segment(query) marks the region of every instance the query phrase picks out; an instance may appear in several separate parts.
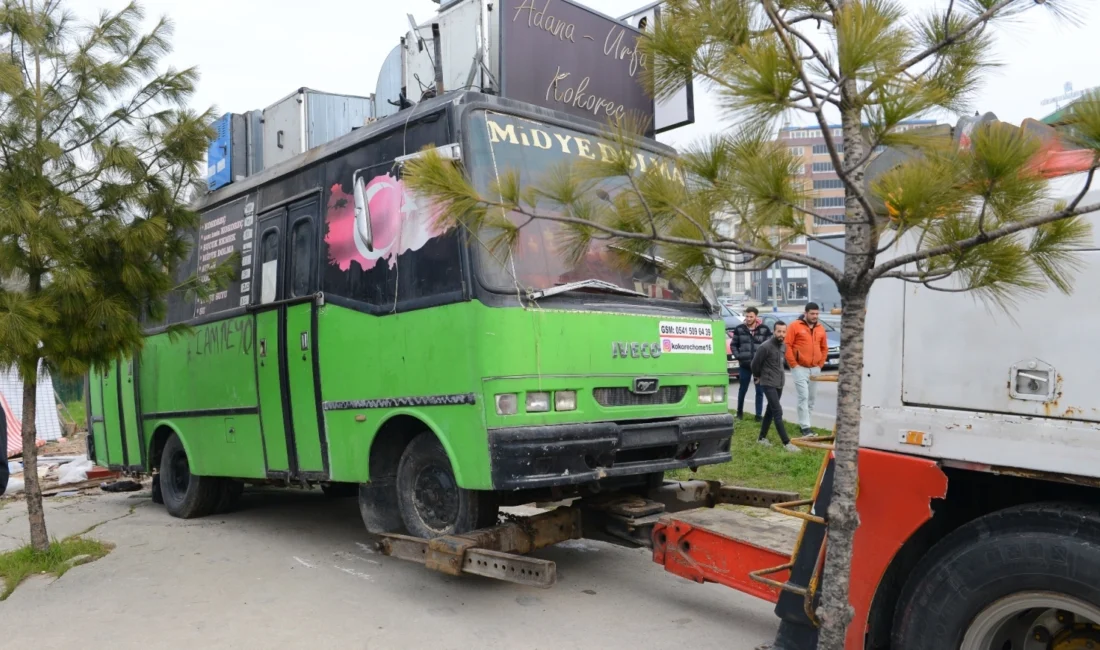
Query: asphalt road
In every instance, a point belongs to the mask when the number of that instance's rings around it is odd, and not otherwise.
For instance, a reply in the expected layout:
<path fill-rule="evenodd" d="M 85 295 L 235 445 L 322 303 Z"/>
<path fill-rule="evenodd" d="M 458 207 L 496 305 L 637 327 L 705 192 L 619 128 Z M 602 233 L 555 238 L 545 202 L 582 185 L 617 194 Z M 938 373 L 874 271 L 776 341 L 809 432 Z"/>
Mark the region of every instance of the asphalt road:
<path fill-rule="evenodd" d="M 631 550 L 591 541 L 574 541 L 537 554 L 557 562 L 558 584 L 550 589 L 528 588 L 475 577 L 451 578 L 375 553 L 371 536 L 363 529 L 354 499 L 330 501 L 317 492 L 264 490 L 247 492 L 240 512 L 188 521 L 171 518 L 144 493 L 46 499 L 50 535 L 58 538 L 94 527 L 89 535 L 117 546 L 106 558 L 73 569 L 57 580 L 38 577 L 23 584 L 0 608 L 7 625 L 0 629 L 1 647 L 33 647 L 39 650 L 82 648 L 265 648 L 509 648 L 593 648 L 690 647 L 750 650 L 772 639 L 777 625 L 771 605 L 718 585 L 698 585 L 663 572 L 643 550 Z M 28 531 L 22 502 L 0 501 L 0 552 L 22 544 Z"/>
<path fill-rule="evenodd" d="M 811 418 L 813 426 L 831 430 L 835 424 L 837 397 L 837 384 L 833 382 L 815 382 L 816 386 L 815 407 Z M 797 398 L 795 388 L 789 371 L 781 401 L 783 406 L 785 419 L 792 422 L 797 420 Z M 729 408 L 736 411 L 739 382 L 731 381 L 729 388 Z M 753 413 L 754 403 L 754 392 L 750 389 L 746 396 L 745 412 Z M 830 371 L 824 374 L 835 374 L 836 371 Z"/>

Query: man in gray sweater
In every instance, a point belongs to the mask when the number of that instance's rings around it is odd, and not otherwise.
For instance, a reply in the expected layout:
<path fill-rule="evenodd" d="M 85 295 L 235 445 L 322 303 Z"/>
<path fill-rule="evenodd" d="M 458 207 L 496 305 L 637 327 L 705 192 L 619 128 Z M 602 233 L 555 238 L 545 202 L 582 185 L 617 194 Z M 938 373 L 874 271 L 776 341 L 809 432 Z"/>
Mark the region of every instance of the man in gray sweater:
<path fill-rule="evenodd" d="M 783 369 L 784 347 L 783 343 L 787 328 L 784 322 L 778 320 L 773 326 L 773 336 L 759 347 L 752 361 L 751 367 L 754 381 L 761 386 L 767 401 L 758 442 L 763 445 L 770 446 L 767 436 L 770 425 L 774 421 L 777 432 L 785 448 L 791 452 L 797 452 L 801 450 L 792 444 L 785 430 L 782 407 L 780 402 L 785 380 L 785 374 Z"/>

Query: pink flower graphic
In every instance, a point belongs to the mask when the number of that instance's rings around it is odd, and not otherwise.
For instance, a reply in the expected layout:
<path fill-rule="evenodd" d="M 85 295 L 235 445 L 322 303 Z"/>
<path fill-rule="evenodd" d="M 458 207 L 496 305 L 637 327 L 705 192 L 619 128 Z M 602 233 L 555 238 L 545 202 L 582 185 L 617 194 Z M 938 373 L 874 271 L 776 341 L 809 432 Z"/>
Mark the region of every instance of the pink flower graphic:
<path fill-rule="evenodd" d="M 341 184 L 334 184 L 331 190 L 327 213 L 328 233 L 325 239 L 329 246 L 329 258 L 345 271 L 349 269 L 353 260 L 365 270 L 373 268 L 379 259 L 386 259 L 391 267 L 395 265 L 397 257 L 407 251 L 419 250 L 431 239 L 443 233 L 434 227 L 435 210 L 422 208 L 400 179 L 384 174 L 373 178 L 366 184 L 365 195 L 369 208 L 374 250 L 370 252 L 356 229 L 353 196 L 344 192 Z"/>

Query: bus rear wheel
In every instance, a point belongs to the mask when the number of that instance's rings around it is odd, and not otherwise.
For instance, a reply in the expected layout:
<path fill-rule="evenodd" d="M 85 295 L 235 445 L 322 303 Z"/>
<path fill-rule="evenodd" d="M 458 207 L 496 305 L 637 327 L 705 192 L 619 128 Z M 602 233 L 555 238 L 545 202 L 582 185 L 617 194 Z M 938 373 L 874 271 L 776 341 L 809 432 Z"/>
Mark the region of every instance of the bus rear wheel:
<path fill-rule="evenodd" d="M 402 520 L 410 534 L 424 538 L 463 533 L 496 524 L 497 515 L 496 500 L 491 492 L 469 490 L 459 487 L 451 466 L 450 460 L 441 444 L 431 432 L 424 432 L 415 437 L 404 450 L 398 465 L 396 487 L 398 506 Z"/>
<path fill-rule="evenodd" d="M 185 519 L 201 517 L 212 513 L 217 507 L 223 495 L 223 484 L 219 478 L 199 476 L 191 473 L 186 451 L 177 435 L 173 433 L 166 443 L 162 453 L 159 476 L 160 490 L 167 512 L 172 516 Z"/>
<path fill-rule="evenodd" d="M 989 514 L 963 526 L 932 548 L 912 574 L 903 591 L 895 614 L 892 649 L 899 650 L 941 650 L 952 647 L 961 650 L 1067 650 L 1100 646 L 1100 515 L 1096 510 L 1068 504 L 1031 504 Z"/>

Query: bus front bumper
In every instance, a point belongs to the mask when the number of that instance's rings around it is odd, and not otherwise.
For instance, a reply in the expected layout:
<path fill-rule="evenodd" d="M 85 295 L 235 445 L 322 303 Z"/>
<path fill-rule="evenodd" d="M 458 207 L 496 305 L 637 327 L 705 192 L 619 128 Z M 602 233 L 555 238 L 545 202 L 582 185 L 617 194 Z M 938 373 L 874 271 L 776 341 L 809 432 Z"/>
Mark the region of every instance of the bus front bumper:
<path fill-rule="evenodd" d="M 637 475 L 725 462 L 731 460 L 730 447 L 733 424 L 733 416 L 726 413 L 641 422 L 603 422 L 491 429 L 488 434 L 493 486 L 498 490 L 513 490 L 582 484 L 606 478 Z"/>

